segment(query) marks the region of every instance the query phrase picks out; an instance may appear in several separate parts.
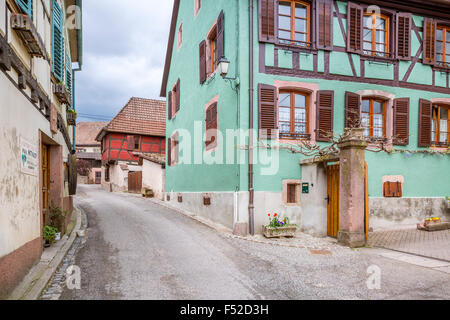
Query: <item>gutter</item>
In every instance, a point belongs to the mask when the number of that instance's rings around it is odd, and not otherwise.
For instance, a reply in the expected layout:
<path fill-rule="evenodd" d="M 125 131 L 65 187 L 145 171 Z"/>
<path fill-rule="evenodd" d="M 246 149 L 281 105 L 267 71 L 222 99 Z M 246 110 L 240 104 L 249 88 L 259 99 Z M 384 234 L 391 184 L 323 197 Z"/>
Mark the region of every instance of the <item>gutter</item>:
<path fill-rule="evenodd" d="M 253 95 L 254 91 L 253 78 L 254 77 L 253 62 L 253 0 L 249 0 L 249 146 L 248 151 L 249 165 L 248 169 L 249 189 L 249 230 L 252 237 L 255 233 L 254 226 L 254 199 L 253 176 L 253 111 Z"/>
<path fill-rule="evenodd" d="M 78 57 L 78 68 L 74 69 L 72 69 L 72 104 L 74 111 L 75 109 L 75 96 L 76 76 L 76 72 L 82 71 L 82 40 L 83 42 L 82 35 L 82 26 L 81 24 L 79 31 L 78 29 L 77 31 L 77 35 Z M 76 126 L 73 126 L 73 152 L 75 155 L 76 151 Z M 81 15 L 80 19 L 82 25 L 82 4 L 82 0 L 76 0 L 76 4 L 80 9 Z"/>

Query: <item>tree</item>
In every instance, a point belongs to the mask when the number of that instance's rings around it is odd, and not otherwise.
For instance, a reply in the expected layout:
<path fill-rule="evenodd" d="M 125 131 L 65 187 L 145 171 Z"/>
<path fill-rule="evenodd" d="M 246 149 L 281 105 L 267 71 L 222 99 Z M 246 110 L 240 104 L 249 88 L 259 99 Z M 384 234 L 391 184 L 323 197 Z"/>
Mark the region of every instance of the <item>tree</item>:
<path fill-rule="evenodd" d="M 90 161 L 84 160 L 77 160 L 77 171 L 80 176 L 89 176 L 90 173 L 92 169 L 92 164 Z"/>

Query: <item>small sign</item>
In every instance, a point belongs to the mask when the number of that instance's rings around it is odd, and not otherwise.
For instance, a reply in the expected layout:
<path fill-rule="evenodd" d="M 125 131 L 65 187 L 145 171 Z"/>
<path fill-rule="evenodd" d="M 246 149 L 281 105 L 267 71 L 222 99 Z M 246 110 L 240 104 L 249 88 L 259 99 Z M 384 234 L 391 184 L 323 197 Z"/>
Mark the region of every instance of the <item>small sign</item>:
<path fill-rule="evenodd" d="M 302 183 L 302 193 L 304 194 L 308 194 L 309 192 L 309 183 Z"/>
<path fill-rule="evenodd" d="M 20 140 L 21 160 L 20 158 L 21 164 L 21 169 L 22 173 L 34 176 L 38 176 L 38 170 L 39 162 L 38 155 L 37 146 L 30 143 L 22 138 Z"/>

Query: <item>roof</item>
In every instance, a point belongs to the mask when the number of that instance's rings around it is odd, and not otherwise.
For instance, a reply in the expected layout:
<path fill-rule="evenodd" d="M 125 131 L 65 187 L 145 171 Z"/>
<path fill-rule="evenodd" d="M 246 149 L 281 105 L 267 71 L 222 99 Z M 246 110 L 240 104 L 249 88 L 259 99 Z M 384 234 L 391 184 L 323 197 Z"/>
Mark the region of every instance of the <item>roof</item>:
<path fill-rule="evenodd" d="M 165 155 L 164 155 L 157 153 L 133 153 L 134 155 L 144 159 L 161 165 L 165 165 Z"/>
<path fill-rule="evenodd" d="M 100 144 L 95 138 L 102 128 L 104 128 L 109 122 L 79 122 L 76 126 L 76 146 L 99 146 Z"/>
<path fill-rule="evenodd" d="M 96 137 L 97 141 L 100 141 L 104 133 L 109 132 L 113 132 L 130 134 L 165 137 L 166 133 L 166 101 L 133 97 L 129 101 Z"/>
<path fill-rule="evenodd" d="M 80 152 L 76 154 L 77 158 L 77 159 L 90 160 L 96 160 L 101 161 L 102 159 L 102 154 L 100 153 L 92 153 Z"/>
<path fill-rule="evenodd" d="M 167 85 L 168 78 L 169 72 L 172 56 L 174 41 L 176 29 L 176 24 L 179 10 L 180 0 L 175 0 L 172 15 L 170 31 L 169 36 L 167 49 L 165 63 L 164 71 L 163 75 L 162 84 L 160 95 L 162 97 L 166 97 Z"/>

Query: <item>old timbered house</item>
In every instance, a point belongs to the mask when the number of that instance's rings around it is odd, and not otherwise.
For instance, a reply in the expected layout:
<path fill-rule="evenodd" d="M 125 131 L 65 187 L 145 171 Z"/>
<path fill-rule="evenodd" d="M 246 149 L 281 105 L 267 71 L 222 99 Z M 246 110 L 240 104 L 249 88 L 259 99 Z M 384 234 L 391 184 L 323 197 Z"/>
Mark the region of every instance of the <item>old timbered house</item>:
<path fill-rule="evenodd" d="M 167 124 L 168 148 L 171 154 L 166 171 L 166 189 L 172 204 L 202 215 L 237 231 L 247 224 L 251 233 L 260 232 L 260 226 L 266 223 L 269 211 L 288 216 L 303 230 L 319 236 L 346 236 L 359 238 L 371 228 L 376 229 L 418 222 L 425 217 L 432 215 L 448 219 L 444 198 L 450 194 L 448 133 L 450 102 L 450 6 L 448 1 L 393 0 L 389 1 L 277 0 L 247 0 L 185 1 L 175 0 L 161 95 L 168 98 L 169 117 Z M 332 144 L 332 135 L 344 134 L 345 129 L 363 127 L 361 140 L 369 144 L 362 154 L 362 171 L 354 168 L 350 173 L 345 171 L 345 150 L 324 158 L 296 152 L 299 145 L 324 149 Z M 362 206 L 355 209 L 357 230 L 348 229 L 347 206 L 356 194 L 360 194 Z M 342 190 L 342 181 L 355 175 L 354 170 L 364 178 L 356 189 Z M 203 141 L 200 147 L 185 145 L 185 131 Z M 228 136 L 226 130 L 253 130 L 253 134 Z M 265 172 L 277 160 L 275 173 Z M 174 194 L 182 196 L 184 202 L 178 202 Z M 239 150 L 230 156 L 230 150 Z M 354 187 L 350 178 L 349 189 Z"/>

